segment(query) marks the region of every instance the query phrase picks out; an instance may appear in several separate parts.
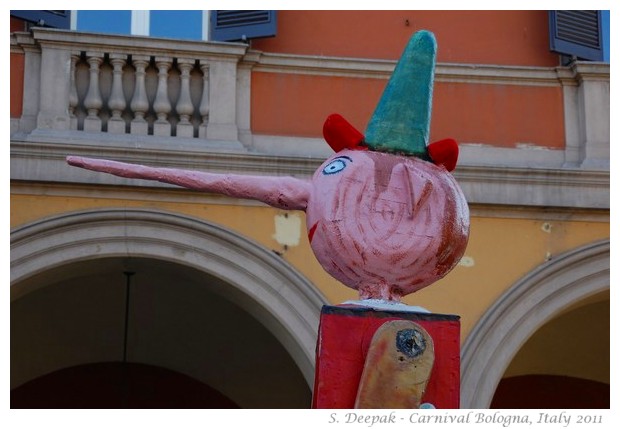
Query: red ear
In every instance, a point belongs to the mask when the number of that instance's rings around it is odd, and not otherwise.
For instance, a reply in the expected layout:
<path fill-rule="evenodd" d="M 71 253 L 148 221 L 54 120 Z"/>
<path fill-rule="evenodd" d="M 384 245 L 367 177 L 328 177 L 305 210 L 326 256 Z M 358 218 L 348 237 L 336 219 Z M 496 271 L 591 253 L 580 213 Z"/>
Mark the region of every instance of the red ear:
<path fill-rule="evenodd" d="M 428 151 L 431 158 L 436 165 L 442 165 L 449 171 L 453 171 L 456 166 L 459 152 L 458 145 L 454 139 L 448 138 L 433 143 L 428 146 Z"/>
<path fill-rule="evenodd" d="M 323 127 L 323 134 L 326 141 L 335 152 L 338 152 L 344 149 L 360 149 L 365 148 L 363 145 L 364 136 L 340 115 L 338 114 L 332 114 L 327 117 Z"/>

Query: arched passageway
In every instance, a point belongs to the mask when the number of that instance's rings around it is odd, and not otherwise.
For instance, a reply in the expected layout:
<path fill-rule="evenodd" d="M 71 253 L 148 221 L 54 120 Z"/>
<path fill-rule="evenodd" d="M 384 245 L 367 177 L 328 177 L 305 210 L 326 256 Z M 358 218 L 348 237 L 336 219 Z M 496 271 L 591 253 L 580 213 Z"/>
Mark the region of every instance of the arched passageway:
<path fill-rule="evenodd" d="M 610 408 L 610 294 L 607 290 L 580 301 L 548 322 L 535 332 L 519 350 L 505 372 L 496 390 L 491 404 L 491 408 L 557 408 L 567 409 L 582 408 Z"/>
<path fill-rule="evenodd" d="M 261 408 L 309 407 L 319 309 L 325 301 L 312 285 L 278 257 L 255 243 L 214 225 L 180 216 L 140 210 L 107 210 L 62 216 L 19 229 L 12 235 L 11 382 L 12 388 L 60 369 L 101 362 L 126 362 L 164 368 L 187 376 L 222 394 L 240 407 Z"/>
<path fill-rule="evenodd" d="M 565 253 L 535 269 L 510 288 L 485 314 L 471 332 L 462 348 L 461 408 L 489 408 L 499 383 L 515 358 L 528 340 L 536 341 L 536 334 L 555 320 L 588 303 L 595 297 L 609 292 L 610 242 L 606 240 L 584 246 Z M 567 359 L 578 359 L 577 355 L 566 356 Z M 605 364 L 604 356 L 598 363 Z M 600 323 L 606 322 L 608 330 L 609 318 Z"/>

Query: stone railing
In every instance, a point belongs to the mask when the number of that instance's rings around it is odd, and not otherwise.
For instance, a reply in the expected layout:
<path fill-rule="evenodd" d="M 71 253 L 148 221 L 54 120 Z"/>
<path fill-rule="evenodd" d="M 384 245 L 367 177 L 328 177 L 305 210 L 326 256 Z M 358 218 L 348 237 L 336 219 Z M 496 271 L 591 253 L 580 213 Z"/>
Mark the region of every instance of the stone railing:
<path fill-rule="evenodd" d="M 209 118 L 209 62 L 192 59 L 98 52 L 76 52 L 71 55 L 69 111 L 71 129 L 119 134 L 127 134 L 192 137 L 205 137 Z"/>
<path fill-rule="evenodd" d="M 35 28 L 32 33 L 16 34 L 16 40 L 25 53 L 25 93 L 22 119 L 19 125 L 20 131 L 45 130 L 68 130 L 115 135 L 122 134 L 165 137 L 175 137 L 239 141 L 239 134 L 249 129 L 249 117 L 244 118 L 237 112 L 236 101 L 239 97 L 239 62 L 248 47 L 241 44 L 199 42 L 85 33 Z"/>

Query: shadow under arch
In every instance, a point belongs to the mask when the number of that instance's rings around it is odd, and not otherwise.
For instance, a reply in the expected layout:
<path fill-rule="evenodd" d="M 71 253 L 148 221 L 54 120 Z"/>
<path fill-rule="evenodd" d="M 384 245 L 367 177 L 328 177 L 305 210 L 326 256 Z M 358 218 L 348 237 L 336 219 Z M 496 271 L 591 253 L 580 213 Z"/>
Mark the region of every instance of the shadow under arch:
<path fill-rule="evenodd" d="M 296 363 L 309 386 L 313 387 L 315 350 L 321 306 L 328 302 L 314 285 L 278 256 L 260 245 L 236 233 L 214 224 L 179 214 L 141 209 L 105 209 L 64 214 L 32 223 L 15 229 L 11 234 L 11 300 L 15 300 L 35 289 L 38 282 L 28 282 L 30 278 L 57 267 L 90 259 L 116 257 L 145 257 L 169 261 L 205 272 L 220 279 L 232 287 L 220 288 L 218 293 L 230 299 L 256 318 L 279 340 Z"/>
<path fill-rule="evenodd" d="M 489 408 L 496 388 L 507 367 L 526 340 L 544 324 L 564 309 L 581 300 L 610 288 L 610 240 L 603 240 L 571 250 L 543 264 L 529 273 L 517 282 L 494 303 L 481 318 L 467 338 L 463 346 L 461 356 L 461 408 Z"/>

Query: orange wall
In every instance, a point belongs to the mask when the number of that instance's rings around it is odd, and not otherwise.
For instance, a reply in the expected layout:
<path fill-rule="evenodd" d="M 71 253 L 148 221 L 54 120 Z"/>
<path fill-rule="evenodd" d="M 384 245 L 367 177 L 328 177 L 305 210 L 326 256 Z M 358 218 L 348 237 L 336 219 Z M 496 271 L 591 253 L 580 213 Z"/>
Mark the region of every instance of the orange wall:
<path fill-rule="evenodd" d="M 24 81 L 24 54 L 10 53 L 10 116 L 13 118 L 20 117 L 22 113 L 23 85 Z M 25 31 L 25 22 L 12 16 L 10 19 L 10 32 Z"/>
<path fill-rule="evenodd" d="M 25 21 L 22 20 L 11 16 L 10 21 L 10 32 L 25 31 L 26 26 L 25 25 Z"/>
<path fill-rule="evenodd" d="M 20 117 L 22 113 L 24 74 L 24 54 L 12 53 L 10 55 L 10 116 L 13 118 Z"/>
<path fill-rule="evenodd" d="M 431 122 L 431 141 L 451 136 L 460 142 L 487 144 L 502 147 L 516 147 L 519 143 L 562 150 L 565 141 L 563 111 L 563 96 L 561 87 L 546 87 L 507 85 L 468 84 L 456 83 L 435 83 L 433 97 L 433 114 Z"/>
<path fill-rule="evenodd" d="M 470 84 L 437 82 L 434 89 L 433 112 L 431 131 L 431 141 L 451 136 L 461 142 L 488 144 L 503 147 L 514 147 L 521 142 L 551 148 L 562 148 L 564 143 L 563 106 L 561 87 L 547 87 L 507 85 Z M 257 134 L 321 137 L 323 121 L 331 113 L 340 113 L 363 133 L 385 85 L 386 80 L 254 72 L 252 76 L 252 131 Z"/>
<path fill-rule="evenodd" d="M 558 56 L 549 52 L 547 11 L 322 11 L 278 11 L 278 25 L 276 37 L 252 41 L 252 47 L 260 51 L 296 54 L 388 59 L 398 59 L 409 37 L 417 30 L 425 29 L 435 32 L 438 44 L 438 62 L 446 62 L 509 65 L 550 66 L 559 65 Z"/>
<path fill-rule="evenodd" d="M 339 113 L 356 127 L 363 132 L 387 81 L 375 79 L 334 77 L 326 76 L 313 76 L 297 74 L 267 73 L 253 72 L 252 77 L 251 113 L 252 117 L 252 131 L 257 134 L 288 135 L 308 137 L 321 137 L 323 122 L 330 113 Z"/>

